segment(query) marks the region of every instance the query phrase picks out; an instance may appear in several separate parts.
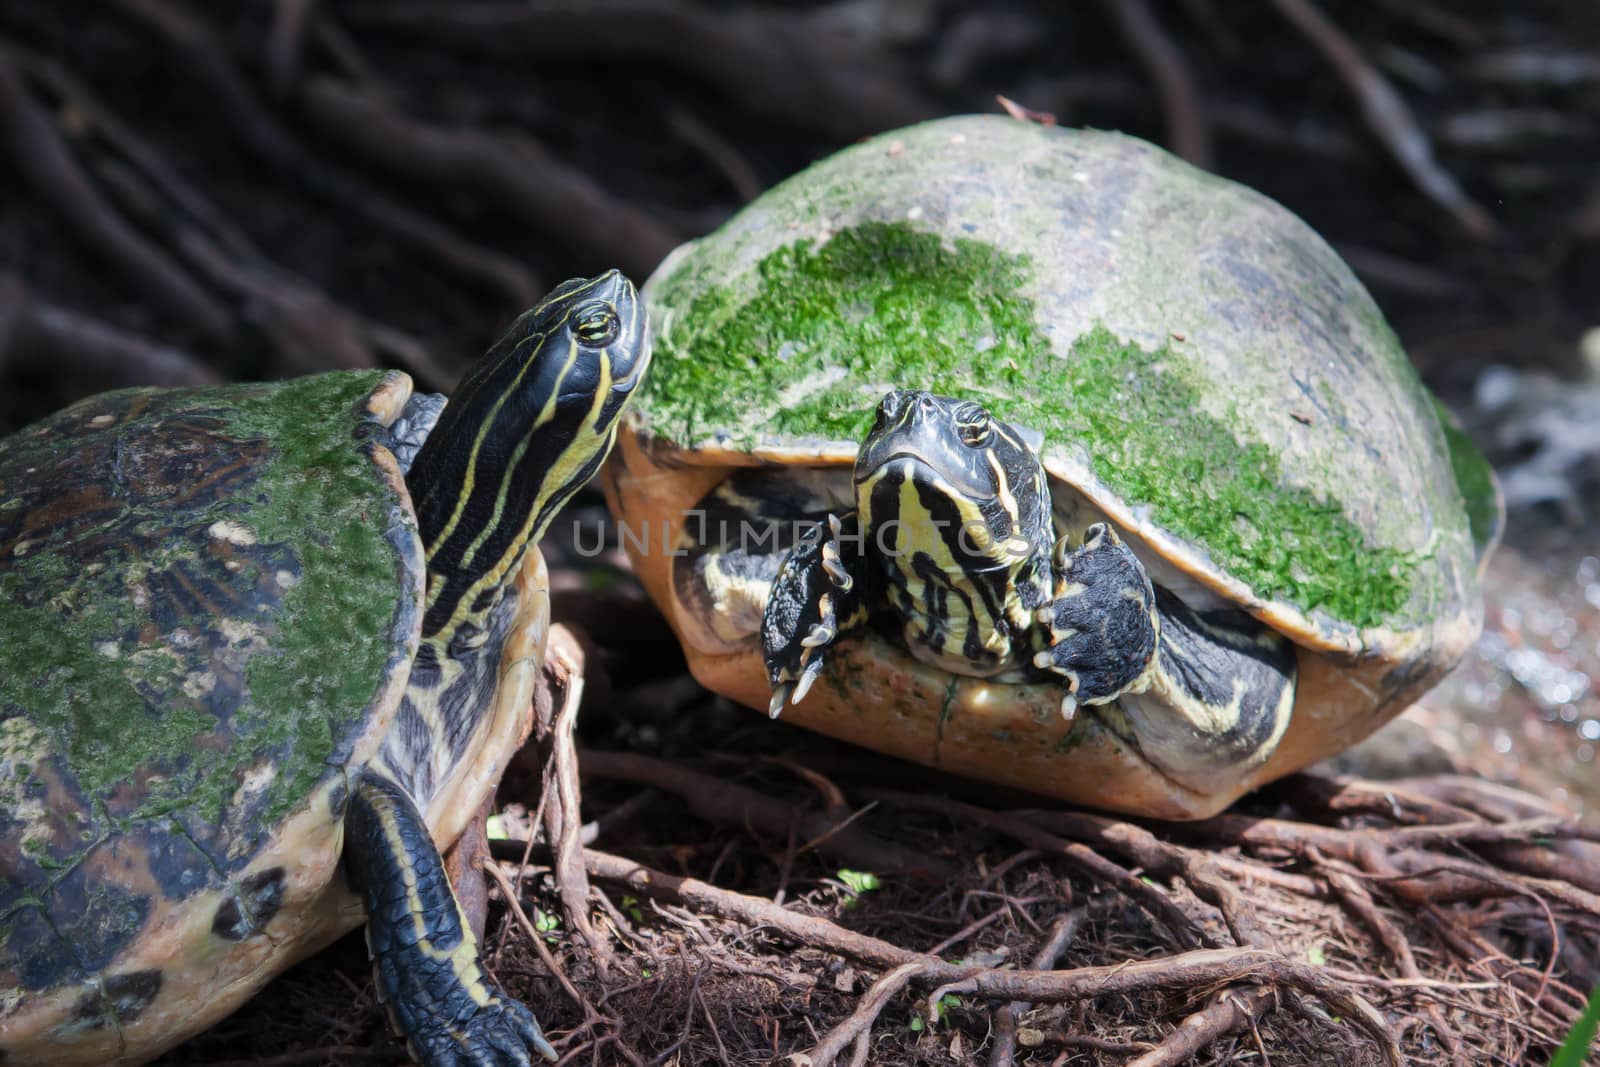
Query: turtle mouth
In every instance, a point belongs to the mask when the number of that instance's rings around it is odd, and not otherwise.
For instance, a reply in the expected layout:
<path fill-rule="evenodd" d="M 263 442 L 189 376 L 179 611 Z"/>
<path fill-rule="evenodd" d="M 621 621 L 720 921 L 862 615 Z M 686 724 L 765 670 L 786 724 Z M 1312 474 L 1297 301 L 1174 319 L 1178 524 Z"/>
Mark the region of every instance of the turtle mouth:
<path fill-rule="evenodd" d="M 961 497 L 976 502 L 991 500 L 996 496 L 994 484 L 964 464 L 951 462 L 951 457 L 938 449 L 928 447 L 918 442 L 901 440 L 883 442 L 863 448 L 854 469 L 855 486 L 878 481 L 897 472 L 903 480 L 919 486 L 930 488 L 941 494 Z"/>

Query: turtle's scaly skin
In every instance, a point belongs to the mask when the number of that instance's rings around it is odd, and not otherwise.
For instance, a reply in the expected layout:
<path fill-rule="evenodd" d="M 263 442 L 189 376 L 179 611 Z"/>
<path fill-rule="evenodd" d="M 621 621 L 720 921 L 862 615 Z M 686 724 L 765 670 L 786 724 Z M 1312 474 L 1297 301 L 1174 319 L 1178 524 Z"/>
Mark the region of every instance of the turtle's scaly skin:
<path fill-rule="evenodd" d="M 386 406 L 410 391 L 405 377 L 355 371 L 286 383 L 205 390 L 129 390 L 91 398 L 19 433 L 0 448 L 0 991 L 0 1050 L 31 1033 L 49 1043 L 70 1035 L 114 1060 L 146 1033 L 194 1032 L 253 992 L 260 961 L 302 944 L 308 952 L 360 920 L 360 908 L 335 883 L 346 769 L 367 763 L 386 728 L 416 646 L 423 573 L 414 517 L 395 463 L 384 448 L 359 445 L 381 427 L 366 405 Z"/>
<path fill-rule="evenodd" d="M 607 489 L 640 576 L 674 623 L 700 680 L 741 702 L 765 708 L 769 694 L 756 642 L 678 602 L 671 574 L 683 519 L 732 468 L 771 463 L 847 469 L 885 391 L 915 388 L 979 401 L 1001 419 L 1042 434 L 1059 532 L 1078 540 L 1094 522 L 1110 521 L 1160 585 L 1202 607 L 1235 604 L 1298 645 L 1300 687 L 1292 724 L 1268 762 L 1184 785 L 1154 771 L 1127 738 L 1163 728 L 1115 705 L 1062 722 L 1049 687 L 1001 686 L 932 669 L 873 636 L 837 649 L 808 701 L 787 714 L 806 725 L 912 759 L 1100 806 L 1167 816 L 1204 816 L 1256 785 L 1352 744 L 1417 697 L 1467 649 L 1481 624 L 1477 570 L 1499 534 L 1495 488 L 1488 467 L 1462 435 L 1450 433 L 1368 293 L 1321 238 L 1276 203 L 1123 135 L 1044 128 L 997 117 L 961 117 L 896 131 L 842 152 L 764 194 L 716 233 L 671 255 L 645 288 L 658 338 L 655 368 L 607 475 Z M 1149 743 L 1181 754 L 1186 740 L 1171 732 Z"/>

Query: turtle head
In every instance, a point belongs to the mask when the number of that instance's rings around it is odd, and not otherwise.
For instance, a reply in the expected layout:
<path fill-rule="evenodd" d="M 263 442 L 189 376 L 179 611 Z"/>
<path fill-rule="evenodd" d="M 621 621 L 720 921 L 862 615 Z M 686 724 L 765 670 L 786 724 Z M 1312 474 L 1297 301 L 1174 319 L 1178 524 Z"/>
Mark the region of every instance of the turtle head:
<path fill-rule="evenodd" d="M 541 536 L 556 511 L 599 469 L 614 441 L 620 417 L 651 360 L 645 313 L 632 282 L 614 270 L 596 277 L 565 281 L 535 307 L 521 315 L 460 383 L 406 476 L 416 509 L 430 577 L 424 635 L 435 635 L 467 618 L 481 618 L 497 600 L 504 583 L 514 577 L 526 548 Z"/>
<path fill-rule="evenodd" d="M 1012 568 L 1050 545 L 1049 501 L 1040 460 L 1018 429 L 996 418 L 979 403 L 920 391 L 889 392 L 879 404 L 875 422 L 859 451 L 853 474 L 858 507 L 871 526 L 881 529 L 893 519 L 905 524 L 929 521 L 948 544 L 949 569 L 994 566 Z"/>

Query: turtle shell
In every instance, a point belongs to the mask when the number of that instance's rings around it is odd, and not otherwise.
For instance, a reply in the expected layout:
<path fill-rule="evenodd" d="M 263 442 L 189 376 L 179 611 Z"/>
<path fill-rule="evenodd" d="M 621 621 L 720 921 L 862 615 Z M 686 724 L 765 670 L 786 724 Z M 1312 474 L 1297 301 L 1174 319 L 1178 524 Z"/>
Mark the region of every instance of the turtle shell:
<path fill-rule="evenodd" d="M 1498 536 L 1500 508 L 1491 469 L 1424 388 L 1370 295 L 1332 249 L 1300 219 L 1263 195 L 1195 168 L 1132 136 L 1044 127 L 991 115 L 928 122 L 850 147 L 767 192 L 712 235 L 678 249 L 645 286 L 657 339 L 652 377 L 636 399 L 610 482 L 622 519 L 672 522 L 679 496 L 714 483 L 728 467 L 764 463 L 848 467 L 885 391 L 909 387 L 979 400 L 1006 421 L 1039 433 L 1061 524 L 1070 528 L 1109 518 L 1161 582 L 1188 596 L 1239 605 L 1302 648 L 1302 693 L 1273 775 L 1352 743 L 1431 683 L 1467 648 L 1480 628 L 1479 565 Z M 1008 738 L 962 768 L 1005 778 L 1017 730 L 989 724 Z M 856 664 L 855 675 L 922 676 L 884 645 Z M 1034 740 L 1050 750 L 1082 743 L 1039 725 Z M 948 709 L 948 676 L 916 684 Z M 913 758 L 950 750 L 941 720 L 937 747 L 918 737 Z M 633 552 L 648 585 L 670 600 L 644 553 Z M 739 681 L 737 698 L 761 707 L 764 685 Z M 915 718 L 903 676 L 889 701 Z M 1014 686 L 998 705 L 1016 708 L 1034 687 Z M 1230 795 L 1263 777 L 1255 773 L 1225 784 Z"/>
<path fill-rule="evenodd" d="M 127 390 L 89 398 L 0 442 L 0 1050 L 38 1038 L 101 1047 L 95 1062 L 137 1062 L 234 1006 L 273 972 L 361 920 L 354 896 L 328 892 L 340 851 L 346 776 L 374 753 L 404 690 L 419 636 L 424 573 L 414 513 L 394 457 L 374 439 L 406 402 L 411 382 L 401 373 L 341 372 L 281 383 L 187 390 Z"/>

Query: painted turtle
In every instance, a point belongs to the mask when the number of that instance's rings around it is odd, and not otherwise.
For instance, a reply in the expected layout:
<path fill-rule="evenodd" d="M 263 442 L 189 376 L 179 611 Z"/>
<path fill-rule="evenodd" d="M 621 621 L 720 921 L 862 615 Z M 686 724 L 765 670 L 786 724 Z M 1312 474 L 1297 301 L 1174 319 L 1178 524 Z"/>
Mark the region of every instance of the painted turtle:
<path fill-rule="evenodd" d="M 613 272 L 565 283 L 516 322 L 465 378 L 452 399 L 413 395 L 409 377 L 395 372 L 339 372 L 279 383 L 176 390 L 130 389 L 88 398 L 0 442 L 0 1063 L 57 1065 L 143 1062 L 219 1020 L 280 971 L 365 920 L 379 996 L 416 1059 L 427 1065 L 529 1064 L 530 1052 L 555 1058 L 530 1011 L 491 986 L 439 858 L 485 801 L 525 733 L 548 622 L 547 580 L 536 543 L 555 512 L 606 458 L 621 414 L 651 360 L 642 306 L 630 281 Z"/>
<path fill-rule="evenodd" d="M 699 680 L 735 700 L 891 754 L 1086 804 L 1165 817 L 1205 817 L 1253 787 L 1352 745 L 1425 691 L 1466 651 L 1481 628 L 1480 566 L 1498 537 L 1502 511 L 1491 469 L 1423 386 L 1372 299 L 1326 242 L 1279 204 L 1128 136 L 971 115 L 922 124 L 851 147 L 766 192 L 715 233 L 676 250 L 644 287 L 658 356 L 603 476 L 623 540 L 647 589 L 670 618 Z"/>

